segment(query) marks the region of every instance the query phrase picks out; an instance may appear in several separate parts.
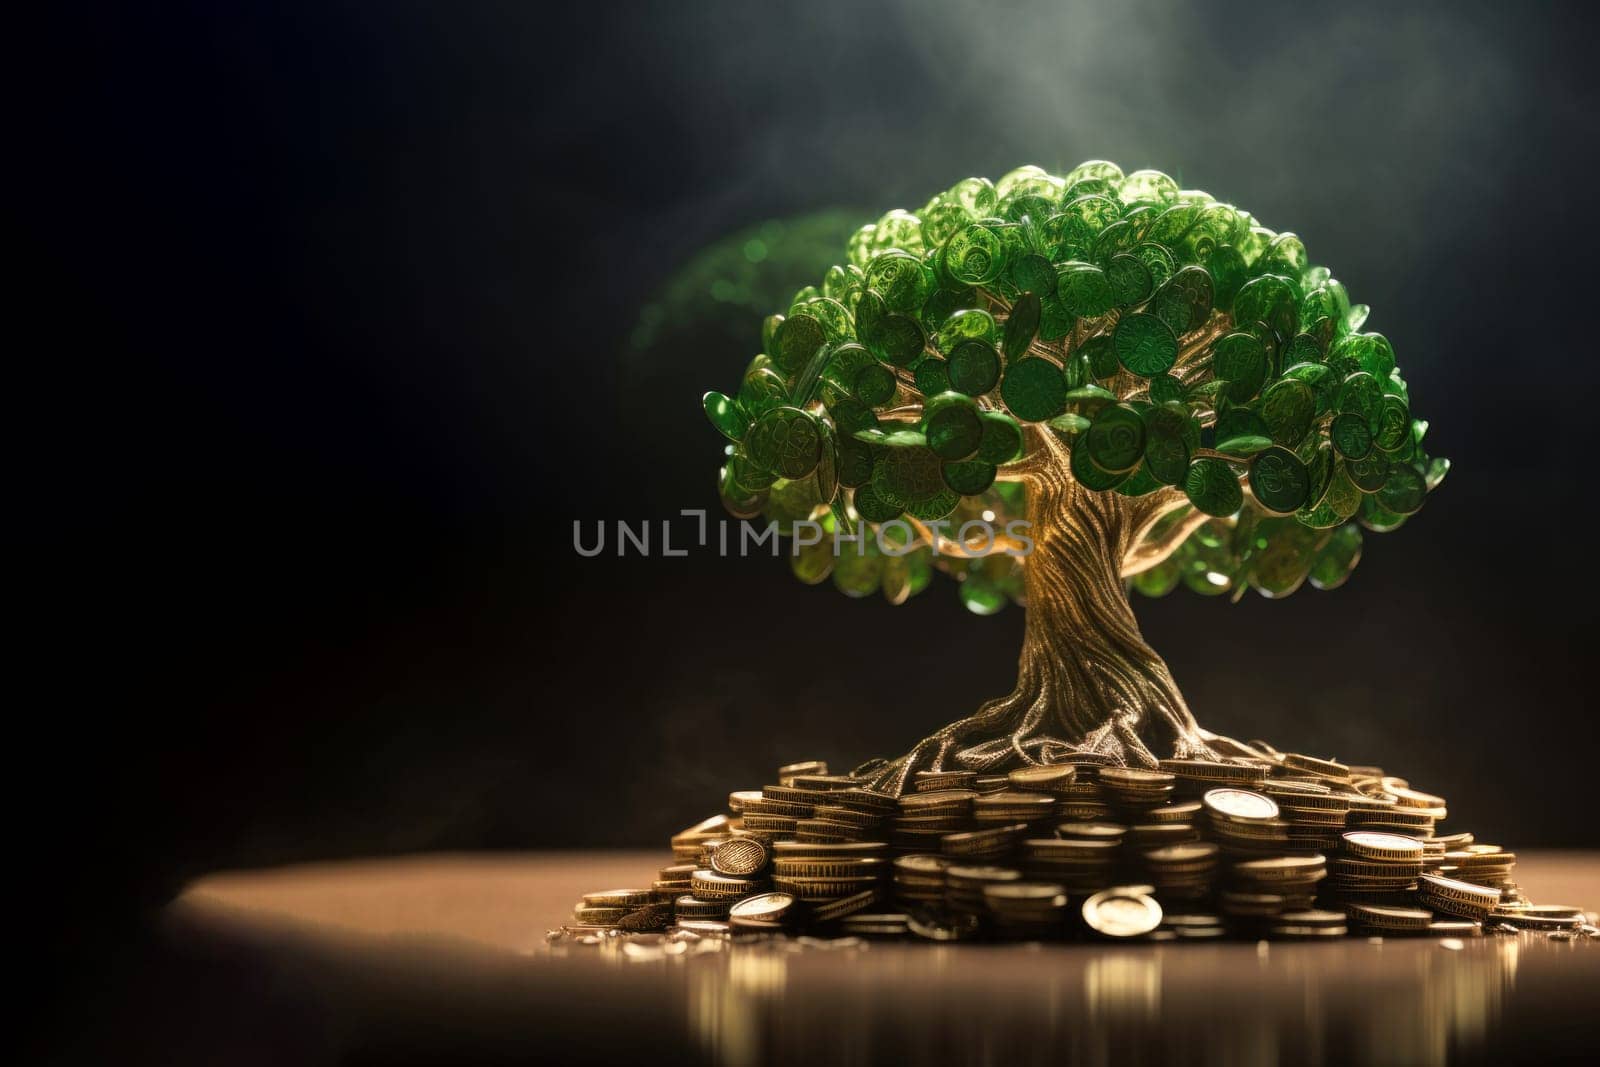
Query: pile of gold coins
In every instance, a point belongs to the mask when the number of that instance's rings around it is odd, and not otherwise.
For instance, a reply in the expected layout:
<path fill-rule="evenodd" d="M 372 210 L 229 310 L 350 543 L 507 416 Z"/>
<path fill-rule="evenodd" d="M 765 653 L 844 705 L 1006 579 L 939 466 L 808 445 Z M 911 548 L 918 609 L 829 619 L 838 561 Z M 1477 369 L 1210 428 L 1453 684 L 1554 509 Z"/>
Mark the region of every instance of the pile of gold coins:
<path fill-rule="evenodd" d="M 588 893 L 576 907 L 565 935 L 669 931 L 734 938 L 802 933 L 868 938 L 1039 940 L 1083 939 L 1204 940 L 1227 938 L 1306 940 L 1351 936 L 1464 936 L 1532 929 L 1568 936 L 1600 936 L 1592 916 L 1575 907 L 1531 904 L 1514 881 L 1516 855 L 1464 832 L 1440 833 L 1447 802 L 1379 769 L 1270 750 L 1267 760 L 1166 760 L 1157 769 L 1123 768 L 1091 755 L 991 776 L 965 771 L 920 772 L 904 796 L 891 796 L 815 761 L 779 768 L 776 784 L 730 794 L 728 809 L 672 837 L 672 858 L 649 888 Z"/>

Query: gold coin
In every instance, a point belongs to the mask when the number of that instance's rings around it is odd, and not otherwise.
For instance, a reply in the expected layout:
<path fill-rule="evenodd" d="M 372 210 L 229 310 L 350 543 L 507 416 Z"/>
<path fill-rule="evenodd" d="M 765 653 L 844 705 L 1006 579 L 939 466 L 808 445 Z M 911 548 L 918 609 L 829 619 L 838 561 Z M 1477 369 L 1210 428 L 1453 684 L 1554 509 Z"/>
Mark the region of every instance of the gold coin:
<path fill-rule="evenodd" d="M 765 868 L 768 862 L 768 849 L 761 842 L 751 838 L 734 838 L 716 846 L 710 858 L 711 868 L 721 874 L 738 877 L 753 875 Z"/>
<path fill-rule="evenodd" d="M 1259 821 L 1277 819 L 1280 813 L 1278 806 L 1272 799 L 1262 794 L 1242 789 L 1223 788 L 1208 790 L 1202 798 L 1203 804 L 1210 813 L 1232 820 Z"/>
<path fill-rule="evenodd" d="M 733 904 L 729 910 L 729 918 L 771 922 L 779 922 L 795 906 L 796 898 L 787 892 L 770 892 L 748 897 Z"/>
<path fill-rule="evenodd" d="M 1321 777 L 1348 780 L 1351 775 L 1351 767 L 1334 761 L 1316 758 L 1299 754 L 1290 753 L 1284 755 L 1283 766 L 1292 769 Z"/>
<path fill-rule="evenodd" d="M 583 895 L 583 903 L 587 905 L 632 908 L 642 907 L 652 901 L 652 893 L 647 890 L 625 889 L 590 892 Z"/>
<path fill-rule="evenodd" d="M 1104 936 L 1115 938 L 1129 938 L 1147 934 L 1156 929 L 1162 919 L 1162 908 L 1147 894 L 1130 892 L 1126 889 L 1110 889 L 1094 894 L 1083 903 L 1082 912 L 1085 923 L 1092 929 Z"/>
<path fill-rule="evenodd" d="M 1345 850 L 1357 858 L 1384 860 L 1406 860 L 1419 859 L 1423 853 L 1423 847 L 1419 841 L 1413 838 L 1394 834 L 1366 831 L 1353 831 L 1342 834 Z"/>
<path fill-rule="evenodd" d="M 1072 784 L 1077 778 L 1077 768 L 1072 764 L 1056 764 L 1058 765 L 1024 767 L 1012 770 L 1007 777 L 1010 786 L 1019 790 L 1030 791 L 1057 792 L 1062 787 Z"/>

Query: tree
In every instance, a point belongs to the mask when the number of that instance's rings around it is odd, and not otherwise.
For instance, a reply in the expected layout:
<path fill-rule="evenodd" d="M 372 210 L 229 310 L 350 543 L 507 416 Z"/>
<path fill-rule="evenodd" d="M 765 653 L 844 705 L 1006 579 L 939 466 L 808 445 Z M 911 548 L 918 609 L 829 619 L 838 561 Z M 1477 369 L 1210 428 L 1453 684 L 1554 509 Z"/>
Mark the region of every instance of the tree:
<path fill-rule="evenodd" d="M 793 567 L 800 578 L 903 603 L 940 569 L 958 579 L 966 605 L 985 615 L 1016 599 L 1027 613 L 1015 690 L 929 736 L 897 760 L 867 766 L 877 786 L 899 793 L 915 770 L 996 770 L 1085 754 L 1153 767 L 1161 750 L 1177 758 L 1223 759 L 1259 755 L 1248 746 L 1199 727 L 1160 656 L 1143 641 L 1126 590 L 1161 595 L 1181 583 L 1201 592 L 1288 596 L 1306 580 L 1323 589 L 1341 585 L 1360 558 L 1363 528 L 1381 533 L 1399 527 L 1447 472 L 1448 461 L 1429 458 L 1389 341 L 1361 329 L 1368 313 L 1324 267 L 1313 266 L 1299 237 L 1262 228 L 1251 215 L 1149 169 L 1125 175 L 1115 164 L 1092 160 L 1059 177 L 1027 165 L 998 180 L 966 178 L 916 212 L 892 211 L 850 238 L 846 260 L 763 324 L 763 346 L 734 395 L 706 394 L 707 415 L 731 442 L 719 482 L 723 504 L 737 517 L 765 516 L 792 533 L 803 519 L 859 539 L 837 553 L 831 536 L 796 550 Z"/>

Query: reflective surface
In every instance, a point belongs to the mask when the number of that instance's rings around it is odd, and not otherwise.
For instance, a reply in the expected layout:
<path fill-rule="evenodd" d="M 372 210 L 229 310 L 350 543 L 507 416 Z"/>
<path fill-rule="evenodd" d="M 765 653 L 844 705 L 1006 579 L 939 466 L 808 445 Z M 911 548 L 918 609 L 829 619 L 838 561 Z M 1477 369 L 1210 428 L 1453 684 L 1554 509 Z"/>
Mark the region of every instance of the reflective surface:
<path fill-rule="evenodd" d="M 584 887 L 635 882 L 660 861 L 656 853 L 493 857 L 428 857 L 215 876 L 196 884 L 166 914 L 166 938 L 189 981 L 170 998 L 173 1017 L 188 1019 L 188 1042 L 219 1056 L 271 1048 L 302 1062 L 536 1058 L 546 1062 L 869 1063 L 1424 1063 L 1545 1061 L 1580 1056 L 1600 1037 L 1592 1012 L 1600 977 L 1600 944 L 1527 934 L 1462 940 L 1350 940 L 1337 943 L 939 946 L 879 943 L 828 948 L 741 944 L 669 956 L 650 946 L 547 947 L 544 937 Z M 1591 904 L 1600 882 L 1600 855 L 1526 855 L 1524 883 L 1535 900 Z"/>

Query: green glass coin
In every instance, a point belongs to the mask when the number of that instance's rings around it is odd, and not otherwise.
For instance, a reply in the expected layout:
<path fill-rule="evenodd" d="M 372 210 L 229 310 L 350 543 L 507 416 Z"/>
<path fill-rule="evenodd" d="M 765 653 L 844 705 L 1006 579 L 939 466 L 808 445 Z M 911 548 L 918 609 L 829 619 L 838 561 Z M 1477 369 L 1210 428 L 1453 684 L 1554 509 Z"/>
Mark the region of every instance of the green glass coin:
<path fill-rule="evenodd" d="M 1297 454 L 1305 461 L 1308 479 L 1308 488 L 1306 498 L 1300 509 L 1302 513 L 1318 506 L 1327 494 L 1339 464 L 1330 444 L 1318 441 L 1312 447 L 1303 447 Z"/>
<path fill-rule="evenodd" d="M 1107 269 L 1109 275 L 1111 262 L 1119 255 L 1129 253 L 1141 239 L 1141 228 L 1134 222 L 1123 219 L 1110 225 L 1095 237 L 1092 248 L 1092 260 Z"/>
<path fill-rule="evenodd" d="M 1320 362 L 1324 357 L 1323 349 L 1317 338 L 1307 333 L 1300 333 L 1291 338 L 1282 350 L 1282 360 L 1285 365 L 1306 362 Z"/>
<path fill-rule="evenodd" d="M 1131 253 L 1142 261 L 1150 273 L 1152 287 L 1161 287 L 1176 272 L 1177 266 L 1172 254 L 1163 246 L 1150 242 L 1143 242 L 1133 248 Z"/>
<path fill-rule="evenodd" d="M 797 408 L 783 407 L 765 413 L 752 424 L 746 442 L 751 461 L 757 465 L 792 480 L 804 478 L 815 470 L 821 456 L 822 436 L 819 425 L 811 415 Z"/>
<path fill-rule="evenodd" d="M 1103 333 L 1087 340 L 1080 348 L 1078 354 L 1087 365 L 1089 376 L 1093 379 L 1109 379 L 1121 370 L 1112 337 Z"/>
<path fill-rule="evenodd" d="M 1394 513 L 1384 508 L 1379 504 L 1376 495 L 1364 495 L 1359 521 L 1362 526 L 1374 532 L 1385 533 L 1394 531 L 1405 523 L 1408 516 Z"/>
<path fill-rule="evenodd" d="M 1226 335 L 1217 341 L 1213 350 L 1213 369 L 1215 377 L 1226 382 L 1225 394 L 1235 403 L 1246 403 L 1260 391 L 1268 376 L 1270 367 L 1266 350 L 1252 334 L 1241 332 L 1235 332 Z"/>
<path fill-rule="evenodd" d="M 961 310 L 971 307 L 976 298 L 971 289 L 959 289 L 940 288 L 935 290 L 922 307 L 918 317 L 928 331 L 939 331 L 952 315 Z"/>
<path fill-rule="evenodd" d="M 927 398 L 948 391 L 952 388 L 947 361 L 934 356 L 927 356 L 914 365 L 913 372 L 916 388 Z"/>
<path fill-rule="evenodd" d="M 1182 383 L 1176 378 L 1168 374 L 1160 374 L 1150 378 L 1148 391 L 1150 400 L 1157 404 L 1169 402 L 1181 402 L 1184 397 L 1184 389 Z"/>
<path fill-rule="evenodd" d="M 944 490 L 941 459 L 931 448 L 924 446 L 901 446 L 883 448 L 876 459 L 871 484 L 878 495 L 890 500 L 903 501 L 907 506 L 929 500 Z"/>
<path fill-rule="evenodd" d="M 979 416 L 983 431 L 976 457 L 978 461 L 996 465 L 1007 463 L 1017 458 L 1022 450 L 1023 439 L 1020 426 L 1015 419 L 1003 412 L 993 411 L 982 411 Z"/>
<path fill-rule="evenodd" d="M 876 428 L 878 424 L 877 418 L 870 407 L 853 397 L 845 397 L 838 400 L 828 406 L 828 414 L 833 420 L 836 429 L 841 437 L 850 435 L 857 432 Z"/>
<path fill-rule="evenodd" d="M 1312 387 L 1301 380 L 1287 379 L 1275 383 L 1267 389 L 1260 402 L 1260 415 L 1275 443 L 1288 447 L 1296 446 L 1310 431 L 1315 415 L 1315 397 Z"/>
<path fill-rule="evenodd" d="M 740 486 L 750 490 L 765 490 L 771 487 L 778 477 L 775 472 L 754 462 L 740 449 L 736 448 L 729 461 L 730 478 Z"/>
<path fill-rule="evenodd" d="M 1228 517 L 1238 512 L 1243 503 L 1243 494 L 1236 474 L 1226 461 L 1209 457 L 1194 460 L 1190 465 L 1183 481 L 1183 487 L 1190 502 L 1200 511 L 1216 517 Z"/>
<path fill-rule="evenodd" d="M 852 488 L 860 486 L 868 482 L 871 476 L 873 463 L 873 454 L 870 446 L 849 436 L 838 438 L 836 453 L 836 474 L 839 484 Z"/>
<path fill-rule="evenodd" d="M 881 364 L 875 363 L 861 369 L 856 376 L 852 390 L 857 398 L 871 407 L 881 407 L 894 398 L 897 388 L 897 380 L 893 372 Z"/>
<path fill-rule="evenodd" d="M 958 205 L 972 218 L 982 218 L 993 214 L 999 200 L 994 186 L 988 179 L 980 177 L 970 177 L 956 183 L 945 195 L 949 201 Z"/>
<path fill-rule="evenodd" d="M 1424 476 L 1408 463 L 1398 463 L 1392 465 L 1385 483 L 1373 497 L 1384 510 L 1400 516 L 1406 516 L 1414 513 L 1422 507 L 1427 491 Z"/>
<path fill-rule="evenodd" d="M 1173 288 L 1169 285 L 1157 291 L 1149 305 L 1149 312 L 1159 318 L 1169 326 L 1175 334 L 1180 336 L 1188 330 L 1191 311 L 1187 295 L 1180 290 Z"/>
<path fill-rule="evenodd" d="M 890 250 L 875 256 L 865 269 L 865 279 L 868 286 L 880 294 L 886 306 L 893 311 L 908 312 L 920 309 L 934 290 L 934 282 L 931 272 L 916 256 L 897 250 Z"/>
<path fill-rule="evenodd" d="M 999 337 L 999 330 L 992 315 L 988 311 L 968 308 L 953 312 L 941 327 L 936 338 L 936 344 L 940 351 L 949 354 L 963 342 L 974 339 L 992 343 Z"/>
<path fill-rule="evenodd" d="M 1201 205 L 1193 204 L 1170 204 L 1164 206 L 1151 220 L 1145 235 L 1147 240 L 1161 244 L 1175 251 L 1181 248 L 1183 236 L 1198 217 Z"/>
<path fill-rule="evenodd" d="M 1164 487 L 1149 471 L 1142 462 L 1113 490 L 1120 495 L 1130 497 L 1138 497 L 1158 490 Z"/>
<path fill-rule="evenodd" d="M 1375 493 L 1382 488 L 1388 478 L 1391 463 L 1389 458 L 1380 452 L 1375 450 L 1364 458 L 1346 462 L 1345 468 L 1352 483 L 1363 493 Z"/>
<path fill-rule="evenodd" d="M 883 361 L 899 367 L 909 366 L 923 353 L 926 342 L 926 335 L 919 323 L 911 316 L 892 311 L 881 318 L 873 329 L 863 337 L 868 348 Z"/>
<path fill-rule="evenodd" d="M 822 372 L 822 381 L 838 386 L 847 392 L 854 392 L 854 382 L 863 369 L 878 364 L 878 359 L 862 345 L 852 343 L 838 346 L 832 350 L 831 357 Z"/>
<path fill-rule="evenodd" d="M 1067 413 L 1051 419 L 1045 424 L 1059 434 L 1071 438 L 1087 430 L 1091 423 L 1090 418 L 1074 413 Z"/>
<path fill-rule="evenodd" d="M 1340 339 L 1329 354 L 1353 359 L 1361 370 L 1367 372 L 1380 381 L 1387 379 L 1395 368 L 1396 364 L 1393 349 L 1386 337 L 1378 333 L 1352 333 Z"/>
<path fill-rule="evenodd" d="M 1332 421 L 1329 432 L 1330 438 L 1335 448 L 1346 458 L 1352 460 L 1359 460 L 1367 456 L 1373 449 L 1373 436 L 1363 415 L 1352 412 L 1338 414 Z"/>
<path fill-rule="evenodd" d="M 795 309 L 796 313 L 808 315 L 816 319 L 822 326 L 829 344 L 840 344 L 853 340 L 854 324 L 852 315 L 840 301 L 826 297 L 819 297 L 806 301 Z"/>
<path fill-rule="evenodd" d="M 1152 282 L 1149 268 L 1138 257 L 1126 252 L 1121 252 L 1111 257 L 1106 268 L 1106 273 L 1115 302 L 1118 306 L 1129 307 L 1146 300 L 1152 290 Z"/>
<path fill-rule="evenodd" d="M 1325 591 L 1337 588 L 1346 581 L 1360 561 L 1362 546 L 1362 537 L 1359 527 L 1354 524 L 1347 523 L 1334 530 L 1327 542 L 1318 552 L 1311 565 L 1309 579 L 1314 588 Z"/>
<path fill-rule="evenodd" d="M 772 351 L 775 347 L 777 330 L 784 320 L 784 316 L 780 314 L 774 314 L 766 317 L 763 321 L 761 334 L 763 352 Z"/>
<path fill-rule="evenodd" d="M 1144 453 L 1145 437 L 1145 424 L 1139 413 L 1129 406 L 1118 404 L 1102 408 L 1093 419 L 1085 437 L 1085 444 L 1095 465 L 1110 473 L 1127 473 L 1137 466 Z"/>
<path fill-rule="evenodd" d="M 1011 364 L 1006 368 L 1001 386 L 1001 397 L 1012 415 L 1023 421 L 1038 422 L 1044 421 L 1062 413 L 1066 406 L 1066 384 L 1061 371 L 1054 363 L 1040 357 L 1026 357 Z"/>
<path fill-rule="evenodd" d="M 1145 596 L 1154 598 L 1167 595 L 1179 584 L 1181 577 L 1181 569 L 1177 561 L 1169 557 L 1156 566 L 1135 575 L 1131 580 L 1133 588 Z"/>
<path fill-rule="evenodd" d="M 1150 407 L 1142 414 L 1145 425 L 1144 468 L 1159 483 L 1169 485 L 1181 485 L 1187 473 L 1191 452 L 1187 438 L 1188 424 L 1192 421 L 1187 409 L 1177 402 L 1167 402 Z"/>
<path fill-rule="evenodd" d="M 1057 274 L 1056 296 L 1065 310 L 1078 317 L 1089 318 L 1104 314 L 1115 305 L 1115 297 L 1108 277 L 1100 268 L 1088 263 L 1070 262 L 1062 265 Z"/>
<path fill-rule="evenodd" d="M 782 378 L 773 369 L 761 367 L 748 372 L 742 381 L 738 397 L 739 404 L 751 419 L 789 403 L 788 389 Z"/>
<path fill-rule="evenodd" d="M 703 406 L 708 418 L 714 427 L 730 440 L 737 442 L 742 440 L 750 424 L 750 419 L 734 399 L 716 391 L 706 392 L 703 398 Z"/>
<path fill-rule="evenodd" d="M 1041 302 L 1038 296 L 1030 292 L 1021 294 L 1013 306 L 1004 326 L 1003 350 L 1008 360 L 1016 360 L 1026 353 L 1037 332 L 1041 316 Z"/>
<path fill-rule="evenodd" d="M 1052 295 L 1041 300 L 1042 307 L 1039 338 L 1046 341 L 1057 341 L 1069 336 L 1077 319 L 1064 309 L 1056 297 Z"/>
<path fill-rule="evenodd" d="M 990 343 L 980 340 L 968 340 L 957 346 L 950 356 L 948 370 L 951 388 L 970 396 L 981 396 L 989 392 L 1000 382 L 1001 358 Z"/>
<path fill-rule="evenodd" d="M 1093 461 L 1084 439 L 1080 438 L 1071 450 L 1069 466 L 1074 479 L 1084 488 L 1095 491 L 1112 490 L 1127 479 L 1129 471 L 1109 472 L 1097 466 Z"/>
<path fill-rule="evenodd" d="M 1274 446 L 1255 455 L 1250 464 L 1249 480 L 1252 491 L 1259 503 L 1267 510 L 1281 514 L 1293 513 L 1305 502 L 1309 489 L 1309 478 L 1306 467 L 1294 453 L 1281 446 Z"/>
<path fill-rule="evenodd" d="M 792 573 L 805 584 L 810 585 L 820 584 L 830 576 L 834 568 L 835 558 L 829 539 L 825 538 L 813 544 L 799 545 L 792 556 L 790 564 Z"/>
<path fill-rule="evenodd" d="M 1344 524 L 1359 511 L 1363 497 L 1361 492 L 1351 481 L 1343 465 L 1335 465 L 1326 491 L 1313 507 L 1310 501 L 1296 512 L 1296 518 L 1304 526 L 1314 529 L 1330 529 Z"/>
<path fill-rule="evenodd" d="M 777 329 L 774 340 L 774 349 L 769 354 L 778 368 L 786 375 L 796 375 L 810 362 L 820 348 L 827 344 L 827 338 L 821 323 L 809 314 L 800 314 L 785 319 Z"/>
<path fill-rule="evenodd" d="M 997 469 L 994 465 L 977 460 L 948 462 L 943 466 L 943 474 L 946 485 L 954 491 L 963 496 L 973 496 L 984 492 L 993 484 L 997 475 Z"/>
<path fill-rule="evenodd" d="M 1232 307 L 1234 323 L 1259 321 L 1264 322 L 1281 336 L 1291 336 L 1295 331 L 1298 316 L 1294 290 L 1287 279 L 1273 274 L 1265 274 L 1244 284 L 1235 296 Z"/>
<path fill-rule="evenodd" d="M 1148 378 L 1170 370 L 1176 359 L 1178 345 L 1176 336 L 1169 325 L 1156 316 L 1144 313 L 1136 313 L 1120 318 L 1113 332 L 1113 341 L 1116 354 L 1123 367 L 1133 374 Z"/>
<path fill-rule="evenodd" d="M 862 598 L 873 595 L 879 591 L 886 558 L 879 553 L 869 537 L 866 543 L 870 546 L 866 551 L 858 553 L 853 545 L 845 546 L 838 554 L 834 562 L 833 583 L 838 590 L 853 598 Z M 898 517 L 898 512 L 889 518 Z"/>
<path fill-rule="evenodd" d="M 1236 294 L 1248 277 L 1248 269 L 1239 250 L 1231 245 L 1222 245 L 1213 249 L 1204 259 L 1204 263 L 1213 280 L 1214 299 L 1218 307 L 1231 307 Z"/>
<path fill-rule="evenodd" d="M 1198 328 L 1204 323 L 1212 310 L 1214 298 L 1214 288 L 1210 274 L 1201 266 L 1186 266 L 1175 273 L 1164 288 L 1183 293 L 1189 308 L 1187 324 L 1181 332 Z"/>
<path fill-rule="evenodd" d="M 1314 399 L 1314 415 L 1319 416 L 1332 409 L 1337 398 L 1339 379 L 1327 364 L 1307 363 L 1300 363 L 1287 366 L 1282 373 L 1283 378 L 1301 381 L 1312 387 Z"/>
<path fill-rule="evenodd" d="M 766 489 L 751 489 L 739 483 L 733 473 L 733 465 L 729 464 L 720 469 L 718 486 L 719 496 L 725 509 L 735 518 L 752 518 L 760 513 L 766 502 L 768 495 Z"/>
<path fill-rule="evenodd" d="M 977 406 L 971 398 L 961 393 L 950 391 L 927 398 L 924 409 L 924 425 L 929 448 L 944 461 L 956 461 L 968 459 L 976 453 L 982 436 L 982 427 Z"/>
<path fill-rule="evenodd" d="M 881 495 L 870 481 L 856 488 L 853 497 L 853 505 L 860 516 L 869 522 L 878 523 L 888 522 L 900 516 L 905 508 L 897 502 Z M 841 551 L 841 557 L 855 554 L 849 551 Z"/>
<path fill-rule="evenodd" d="M 855 321 L 858 339 L 864 343 L 868 337 L 890 311 L 879 292 L 865 288 L 857 299 Z"/>
<path fill-rule="evenodd" d="M 1005 264 L 1002 245 L 999 237 L 986 226 L 974 223 L 960 230 L 947 241 L 941 253 L 945 272 L 954 280 L 966 285 L 985 285 L 998 278 Z"/>
<path fill-rule="evenodd" d="M 1239 433 L 1217 440 L 1215 450 L 1230 456 L 1249 457 L 1273 447 L 1274 443 L 1269 436 L 1250 433 Z"/>
<path fill-rule="evenodd" d="M 1036 293 L 1041 297 L 1054 294 L 1056 283 L 1056 271 L 1049 259 L 1036 253 L 1029 253 L 1019 256 L 1011 266 L 1009 275 L 1012 283 L 1019 291 Z"/>
<path fill-rule="evenodd" d="M 1340 413 L 1353 413 L 1362 417 L 1374 434 L 1381 428 L 1384 410 L 1384 395 L 1378 381 L 1370 374 L 1358 371 L 1345 378 L 1339 388 L 1338 405 Z"/>
<path fill-rule="evenodd" d="M 817 424 L 822 434 L 823 444 L 817 466 L 811 480 L 814 484 L 816 500 L 823 505 L 831 505 L 839 490 L 839 485 L 837 464 L 838 442 L 831 427 L 825 422 L 817 420 Z"/>
<path fill-rule="evenodd" d="M 1408 405 L 1397 396 L 1384 395 L 1383 404 L 1378 432 L 1374 436 L 1374 446 L 1385 452 L 1394 452 L 1400 450 L 1409 441 L 1411 420 Z"/>
<path fill-rule="evenodd" d="M 941 486 L 939 493 L 927 499 L 908 503 L 906 511 L 917 518 L 927 522 L 937 521 L 951 515 L 960 504 L 960 494 L 946 486 Z"/>

